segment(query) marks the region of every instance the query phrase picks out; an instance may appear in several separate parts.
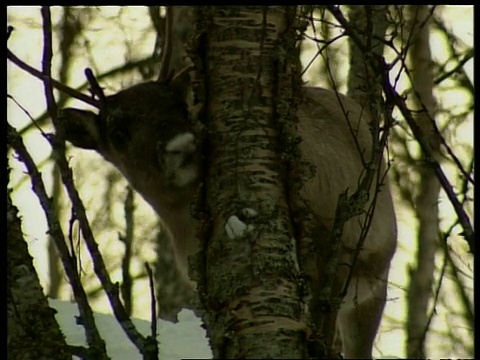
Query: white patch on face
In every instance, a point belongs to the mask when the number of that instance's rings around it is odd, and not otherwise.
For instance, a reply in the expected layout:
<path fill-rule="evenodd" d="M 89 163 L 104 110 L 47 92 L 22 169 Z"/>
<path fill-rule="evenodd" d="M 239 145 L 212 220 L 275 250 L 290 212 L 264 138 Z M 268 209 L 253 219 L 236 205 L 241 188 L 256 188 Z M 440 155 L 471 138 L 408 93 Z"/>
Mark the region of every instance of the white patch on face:
<path fill-rule="evenodd" d="M 166 167 L 166 175 L 176 187 L 183 187 L 189 185 L 197 179 L 198 175 L 195 163 L 186 161 L 185 159 L 190 156 L 197 150 L 194 142 L 195 138 L 193 134 L 189 132 L 181 133 L 172 138 L 166 145 L 164 159 Z"/>
<path fill-rule="evenodd" d="M 195 167 L 193 165 L 189 165 L 189 166 L 179 169 L 175 172 L 174 179 L 173 183 L 174 181 L 175 186 L 180 187 L 184 187 L 192 183 L 198 178 L 198 174 Z"/>
<path fill-rule="evenodd" d="M 180 153 L 190 152 L 194 151 L 195 146 L 194 145 L 194 135 L 189 132 L 181 133 L 177 135 L 166 144 L 165 151 L 175 153 L 182 152 Z"/>

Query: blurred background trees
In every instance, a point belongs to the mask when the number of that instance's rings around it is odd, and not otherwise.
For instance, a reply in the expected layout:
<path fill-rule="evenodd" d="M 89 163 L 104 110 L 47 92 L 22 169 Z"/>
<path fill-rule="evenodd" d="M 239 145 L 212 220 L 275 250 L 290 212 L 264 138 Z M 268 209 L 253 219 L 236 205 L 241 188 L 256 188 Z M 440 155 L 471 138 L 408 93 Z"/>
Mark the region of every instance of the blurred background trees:
<path fill-rule="evenodd" d="M 431 134 L 428 140 L 448 179 L 454 193 L 468 217 L 473 220 L 473 6 L 360 6 L 322 7 L 304 8 L 304 20 L 310 25 L 302 42 L 303 78 L 310 85 L 335 89 L 353 96 L 371 111 L 369 98 L 362 102 L 362 86 L 369 86 L 378 74 L 362 73 L 363 59 L 335 14 L 335 9 L 350 21 L 351 31 L 364 38 L 371 34 L 372 53 L 383 54 L 390 67 L 389 81 L 404 98 L 417 123 Z M 389 300 L 377 342 L 376 356 L 419 357 L 473 357 L 473 258 L 456 214 L 401 113 L 394 109 L 396 124 L 390 135 L 389 146 L 390 170 L 399 228 L 399 245 L 390 274 Z M 149 318 L 148 279 L 142 264 L 146 261 L 155 266 L 157 293 L 161 316 L 172 320 L 186 298 L 190 296 L 176 280 L 172 254 L 155 214 L 129 187 L 121 175 L 95 153 L 68 149 L 68 155 L 78 189 L 87 209 L 90 222 L 112 278 L 123 285 L 121 293 L 126 307 L 134 316 Z M 141 81 L 154 79 L 161 54 L 163 34 L 163 7 L 78 7 L 64 6 L 51 8 L 54 40 L 52 77 L 72 87 L 86 92 L 88 86 L 82 70 L 90 66 L 108 95 Z M 50 148 L 28 116 L 26 110 L 47 133 L 53 129 L 45 109 L 44 93 L 40 82 L 7 61 L 7 120 L 22 136 L 46 182 L 64 231 L 70 233 L 83 283 L 90 301 L 96 310 L 109 311 L 105 297 L 82 243 L 77 224 L 71 221 L 70 206 L 51 158 Z M 46 234 L 47 226 L 22 165 L 8 152 L 11 169 L 10 184 L 13 205 L 18 206 L 23 224 L 23 232 L 45 293 L 54 298 L 71 299 L 71 293 L 54 245 Z M 41 16 L 39 7 L 7 7 L 7 23 L 15 28 L 8 41 L 8 48 L 17 56 L 39 70 L 42 50 Z M 60 92 L 55 92 L 59 108 L 79 104 Z"/>

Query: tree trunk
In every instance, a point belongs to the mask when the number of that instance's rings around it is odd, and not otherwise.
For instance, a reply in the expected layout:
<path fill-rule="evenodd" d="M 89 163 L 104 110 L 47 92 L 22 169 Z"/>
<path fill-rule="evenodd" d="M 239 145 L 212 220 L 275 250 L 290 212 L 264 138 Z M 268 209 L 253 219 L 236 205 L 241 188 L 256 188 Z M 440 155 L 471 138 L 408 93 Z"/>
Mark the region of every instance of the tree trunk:
<path fill-rule="evenodd" d="M 43 293 L 23 236 L 18 211 L 13 205 L 10 195 L 10 191 L 7 187 L 7 344 L 8 358 L 13 360 L 46 359 L 67 359 L 71 358 L 66 349 L 65 339 L 54 317 L 55 310 L 49 307 L 47 300 Z"/>
<path fill-rule="evenodd" d="M 366 60 L 367 57 L 374 55 L 383 56 L 384 43 L 380 39 L 384 39 L 388 23 L 386 18 L 387 6 L 383 5 L 372 5 L 364 6 L 354 5 L 350 7 L 349 17 L 351 25 L 362 38 L 366 46 L 371 52 L 366 54 L 361 51 L 351 38 L 349 39 L 350 57 L 350 68 L 348 80 L 348 95 L 369 111 L 374 115 L 382 113 L 378 106 L 373 113 L 372 108 L 379 104 L 379 100 L 382 95 L 382 91 L 381 80 L 374 74 L 372 69 Z M 368 108 L 367 104 L 371 105 Z"/>
<path fill-rule="evenodd" d="M 418 166 L 420 177 L 420 186 L 415 209 L 419 224 L 417 259 L 416 267 L 410 268 L 410 284 L 408 294 L 407 331 L 407 358 L 425 358 L 425 338 L 428 327 L 428 305 L 431 298 L 435 266 L 435 256 L 439 231 L 438 208 L 438 200 L 440 185 L 433 168 L 429 167 L 426 163 L 420 162 Z M 429 143 L 434 153 L 438 153 L 439 147 L 438 134 L 435 129 L 433 120 L 436 106 L 433 94 L 433 84 L 432 63 L 429 40 L 429 19 L 430 13 L 428 5 L 410 7 L 413 19 L 417 33 L 410 53 L 412 66 L 412 85 L 418 96 L 415 100 L 416 106 L 420 111 L 417 116 L 416 121 Z"/>
<path fill-rule="evenodd" d="M 209 214 L 209 226 L 202 226 L 203 252 L 199 255 L 200 269 L 198 282 L 200 296 L 206 311 L 204 318 L 207 324 L 213 352 L 215 358 L 306 358 L 306 326 L 302 320 L 303 308 L 296 279 L 299 274 L 296 250 L 286 197 L 285 172 L 281 158 L 284 151 L 280 138 L 280 125 L 275 116 L 280 106 L 289 107 L 289 103 L 278 100 L 279 91 L 295 93 L 291 88 L 299 82 L 298 73 L 288 73 L 292 66 L 298 67 L 295 48 L 295 31 L 293 27 L 296 9 L 292 7 L 230 7 L 197 8 L 197 31 L 204 34 L 199 50 L 206 82 L 205 90 L 199 94 L 206 99 L 206 125 L 209 133 L 208 156 L 209 161 L 206 185 L 206 208 Z M 286 73 L 290 81 L 279 85 L 280 72 Z"/>

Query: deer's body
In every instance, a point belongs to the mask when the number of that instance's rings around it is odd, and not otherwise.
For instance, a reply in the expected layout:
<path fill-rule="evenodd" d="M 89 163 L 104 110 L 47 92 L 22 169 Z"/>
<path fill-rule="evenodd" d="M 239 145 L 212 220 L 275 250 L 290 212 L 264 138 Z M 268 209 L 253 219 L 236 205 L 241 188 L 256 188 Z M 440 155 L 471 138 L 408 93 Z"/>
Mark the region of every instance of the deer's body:
<path fill-rule="evenodd" d="M 186 277 L 187 258 L 198 250 L 198 243 L 194 235 L 196 223 L 190 214 L 190 202 L 194 197 L 201 174 L 198 143 L 199 135 L 188 120 L 185 103 L 179 102 L 175 87 L 157 83 L 146 83 L 123 91 L 107 99 L 107 106 L 98 117 L 92 113 L 71 109 L 64 110 L 62 117 L 65 126 L 67 139 L 77 146 L 96 150 L 117 167 L 158 213 L 170 231 L 179 266 Z M 371 140 L 367 119 L 361 116 L 362 110 L 355 102 L 344 96 L 340 97 L 358 141 L 358 148 L 335 92 L 315 88 L 305 88 L 304 102 L 299 108 L 298 134 L 303 139 L 299 146 L 304 157 L 316 167 L 316 176 L 306 182 L 301 194 L 308 202 L 318 221 L 318 242 L 322 241 L 333 223 L 338 196 L 348 188 L 351 193 L 357 189 L 360 176 L 364 170 L 359 151 L 363 151 L 365 159 L 369 159 Z M 342 343 L 344 356 L 348 358 L 371 357 L 371 349 L 385 304 L 389 264 L 396 246 L 396 221 L 388 185 L 385 184 L 377 197 L 375 213 L 344 302 L 339 309 L 336 320 L 338 333 Z M 348 220 L 344 229 L 335 289 L 338 293 L 350 269 L 344 264 L 351 264 L 353 252 L 357 245 L 362 224 L 362 216 Z M 323 256 L 320 249 L 318 256 Z"/>

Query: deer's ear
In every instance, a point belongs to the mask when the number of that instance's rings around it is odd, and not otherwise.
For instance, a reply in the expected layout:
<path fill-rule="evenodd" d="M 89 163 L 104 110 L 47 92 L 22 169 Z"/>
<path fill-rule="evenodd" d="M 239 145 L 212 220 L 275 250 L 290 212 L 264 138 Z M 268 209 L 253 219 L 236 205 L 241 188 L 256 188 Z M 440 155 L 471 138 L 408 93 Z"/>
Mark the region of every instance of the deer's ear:
<path fill-rule="evenodd" d="M 67 108 L 60 111 L 58 115 L 58 122 L 62 132 L 64 133 L 65 139 L 70 142 L 75 146 L 80 148 L 97 150 L 101 141 L 101 137 L 97 115 L 92 112 L 88 111 L 71 108 Z"/>

